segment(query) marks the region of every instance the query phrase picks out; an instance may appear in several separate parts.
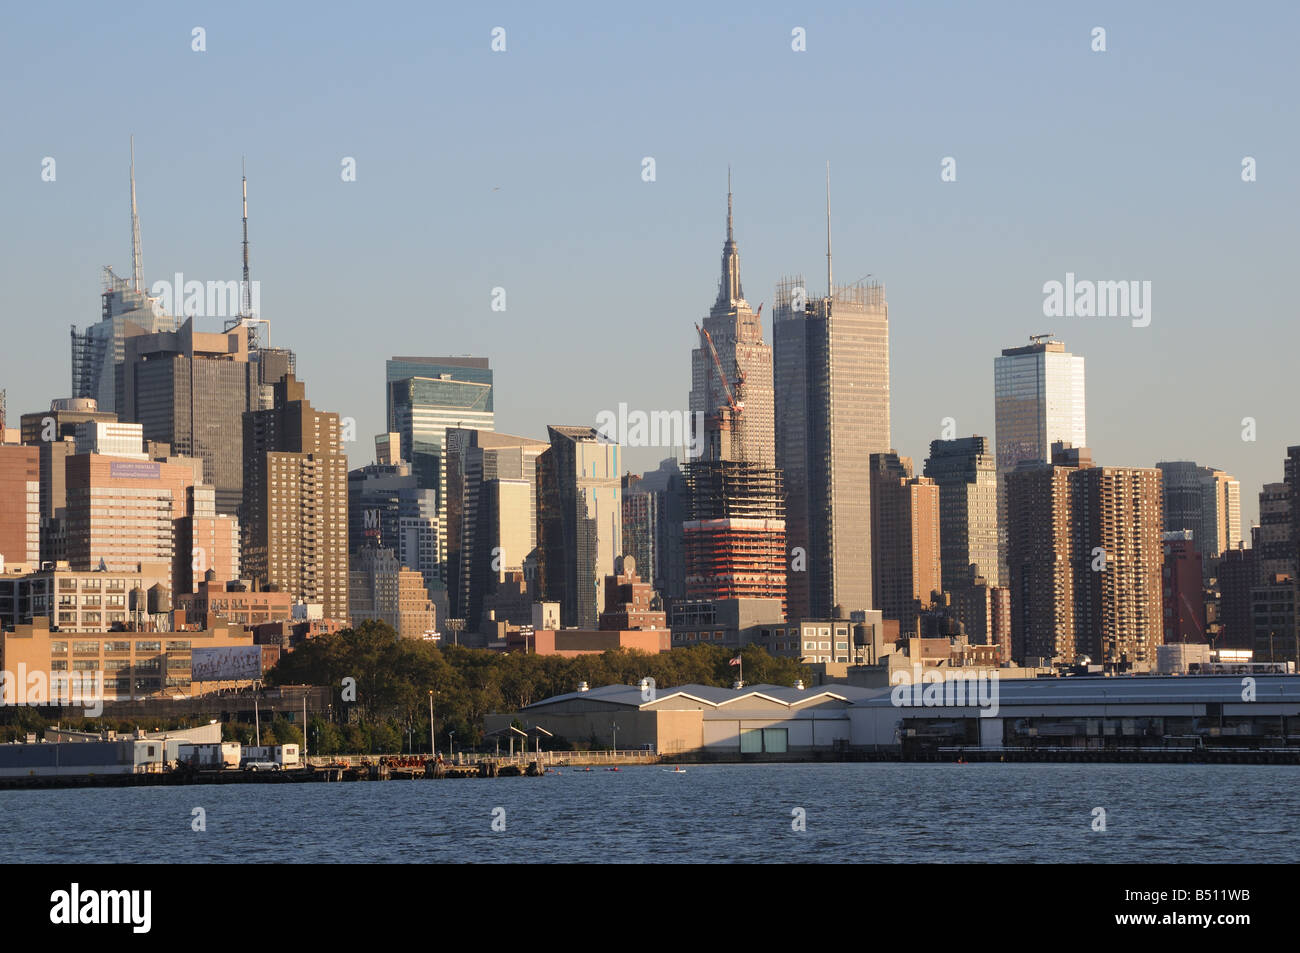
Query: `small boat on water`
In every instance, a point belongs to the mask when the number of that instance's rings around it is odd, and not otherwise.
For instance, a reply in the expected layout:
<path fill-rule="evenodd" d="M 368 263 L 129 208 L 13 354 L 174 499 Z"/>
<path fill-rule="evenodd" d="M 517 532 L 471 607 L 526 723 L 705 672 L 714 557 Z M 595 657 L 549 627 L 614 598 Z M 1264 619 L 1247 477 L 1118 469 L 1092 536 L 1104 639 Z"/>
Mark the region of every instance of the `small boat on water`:
<path fill-rule="evenodd" d="M 667 773 L 682 774 L 686 774 L 686 769 L 678 767 L 680 768 L 668 769 L 662 769 Z"/>

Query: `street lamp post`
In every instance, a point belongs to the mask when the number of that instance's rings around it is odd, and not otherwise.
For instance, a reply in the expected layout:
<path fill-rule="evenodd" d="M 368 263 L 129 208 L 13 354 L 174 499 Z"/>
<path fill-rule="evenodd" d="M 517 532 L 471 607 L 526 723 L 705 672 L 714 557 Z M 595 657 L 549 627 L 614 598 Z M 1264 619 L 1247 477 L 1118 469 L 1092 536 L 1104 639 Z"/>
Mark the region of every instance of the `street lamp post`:
<path fill-rule="evenodd" d="M 433 691 L 429 689 L 428 695 L 429 701 L 430 731 L 431 757 L 436 757 L 434 725 Z"/>
<path fill-rule="evenodd" d="M 613 737 L 613 755 L 616 756 L 617 750 L 617 723 L 612 721 Z"/>

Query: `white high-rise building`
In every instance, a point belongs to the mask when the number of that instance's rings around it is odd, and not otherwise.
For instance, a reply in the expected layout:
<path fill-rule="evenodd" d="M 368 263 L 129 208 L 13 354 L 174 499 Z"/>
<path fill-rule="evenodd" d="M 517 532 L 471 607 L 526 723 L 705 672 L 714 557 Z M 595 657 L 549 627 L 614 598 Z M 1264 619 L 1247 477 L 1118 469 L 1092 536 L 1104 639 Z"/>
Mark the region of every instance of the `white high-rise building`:
<path fill-rule="evenodd" d="M 1051 462 L 1051 445 L 1059 440 L 1077 448 L 1086 447 L 1085 380 L 1084 358 L 1067 352 L 1064 343 L 1052 340 L 1046 335 L 1033 335 L 1028 346 L 1004 349 L 994 365 L 995 389 L 996 462 L 998 477 L 999 545 L 1002 578 L 1006 578 L 1006 530 L 1007 526 L 1005 476 L 1023 462 Z"/>

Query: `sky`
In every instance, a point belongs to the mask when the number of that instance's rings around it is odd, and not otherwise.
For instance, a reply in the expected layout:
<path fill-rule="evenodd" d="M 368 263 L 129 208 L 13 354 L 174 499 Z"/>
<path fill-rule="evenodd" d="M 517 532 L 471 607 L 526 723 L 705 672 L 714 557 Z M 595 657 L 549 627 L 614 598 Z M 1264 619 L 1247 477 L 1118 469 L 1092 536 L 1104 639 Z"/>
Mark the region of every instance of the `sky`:
<path fill-rule="evenodd" d="M 883 281 L 890 306 L 893 446 L 920 464 L 950 416 L 959 435 L 993 435 L 993 359 L 1046 331 L 1086 358 L 1088 441 L 1099 464 L 1135 466 L 1182 458 L 1228 470 L 1242 481 L 1243 524 L 1255 521 L 1260 484 L 1281 480 L 1286 446 L 1297 443 L 1293 280 L 1297 198 L 1297 67 L 1293 48 L 1300 12 L 1293 4 L 1098 3 L 592 4 L 225 4 L 23 5 L 7 11 L 0 47 L 3 200 L 9 226 L 0 240 L 0 377 L 12 420 L 70 392 L 69 328 L 98 320 L 101 265 L 130 275 L 129 136 L 134 135 L 145 279 L 237 280 L 240 266 L 240 157 L 247 158 L 251 267 L 274 344 L 293 348 L 312 404 L 357 421 L 350 463 L 367 463 L 384 422 L 383 361 L 396 354 L 488 356 L 495 372 L 497 430 L 543 438 L 547 424 L 593 424 L 602 409 L 685 410 L 695 326 L 715 299 L 731 165 L 743 285 L 751 305 L 772 301 L 777 280 L 801 272 L 815 295 L 825 286 L 825 164 L 830 161 L 835 279 Z M 1044 317 L 1044 283 L 1077 279 L 1151 281 L 1150 325 L 1119 317 Z M 642 448 L 624 454 L 633 469 L 651 467 L 668 452 Z M 505 311 L 492 310 L 493 288 L 505 288 Z M 1254 158 L 1255 181 L 1243 181 L 1244 158 Z M 949 156 L 957 177 L 940 178 Z"/>

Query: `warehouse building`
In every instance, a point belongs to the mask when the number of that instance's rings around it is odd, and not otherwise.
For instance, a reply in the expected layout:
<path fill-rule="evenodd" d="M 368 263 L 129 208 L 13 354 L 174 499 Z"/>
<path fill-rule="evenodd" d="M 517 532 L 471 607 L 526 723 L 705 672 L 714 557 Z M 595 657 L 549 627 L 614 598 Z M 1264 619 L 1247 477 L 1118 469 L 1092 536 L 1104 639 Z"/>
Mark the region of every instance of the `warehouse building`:
<path fill-rule="evenodd" d="M 659 690 L 647 680 L 639 686 L 613 685 L 556 696 L 525 707 L 518 714 L 488 715 L 484 725 L 488 732 L 509 726 L 516 717 L 529 729 L 539 726 L 554 735 L 556 749 L 580 742 L 626 749 L 649 748 L 663 755 L 687 754 L 710 757 L 811 755 L 845 748 L 851 743 L 849 709 L 854 702 L 888 691 L 836 685 L 812 688 L 757 685 L 737 690 L 694 684 Z"/>
<path fill-rule="evenodd" d="M 486 716 L 487 732 L 507 727 L 517 718 L 526 729 L 543 728 L 555 737 L 555 749 L 581 744 L 624 749 L 649 748 L 663 755 L 686 755 L 724 760 L 746 757 L 796 760 L 857 752 L 895 752 L 907 757 L 949 747 L 994 750 L 1068 748 L 1082 751 L 1145 748 L 1264 748 L 1300 745 L 1300 677 L 1284 674 L 1086 677 L 1001 679 L 991 669 L 926 673 L 924 683 L 869 687 L 835 684 L 812 688 L 759 685 L 735 690 L 694 684 L 659 690 L 647 680 L 639 686 L 614 685 L 553 696 L 513 713 Z"/>
<path fill-rule="evenodd" d="M 862 749 L 900 748 L 904 754 L 948 746 L 994 749 L 1061 747 L 1085 750 L 1149 747 L 1191 748 L 1214 747 L 1269 747 L 1300 743 L 1300 679 L 1293 675 L 1260 675 L 1244 678 L 1239 675 L 1081 677 L 998 680 L 990 704 L 972 704 L 972 693 L 967 692 L 966 705 L 915 705 L 915 693 L 896 690 L 857 703 L 850 711 L 852 746 Z M 900 695 L 914 704 L 896 705 Z"/>

